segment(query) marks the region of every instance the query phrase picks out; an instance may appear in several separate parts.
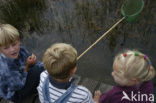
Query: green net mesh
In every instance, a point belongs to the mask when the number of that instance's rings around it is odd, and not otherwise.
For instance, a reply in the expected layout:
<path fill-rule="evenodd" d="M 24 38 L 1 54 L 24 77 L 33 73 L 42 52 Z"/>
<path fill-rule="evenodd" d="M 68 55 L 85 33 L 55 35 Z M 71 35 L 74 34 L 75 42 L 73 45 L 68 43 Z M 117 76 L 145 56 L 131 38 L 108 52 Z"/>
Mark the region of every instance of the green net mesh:
<path fill-rule="evenodd" d="M 132 22 L 136 19 L 141 11 L 142 11 L 144 4 L 143 0 L 126 0 L 124 4 L 123 4 L 121 9 L 123 17 L 124 16 L 125 16 L 127 21 Z"/>

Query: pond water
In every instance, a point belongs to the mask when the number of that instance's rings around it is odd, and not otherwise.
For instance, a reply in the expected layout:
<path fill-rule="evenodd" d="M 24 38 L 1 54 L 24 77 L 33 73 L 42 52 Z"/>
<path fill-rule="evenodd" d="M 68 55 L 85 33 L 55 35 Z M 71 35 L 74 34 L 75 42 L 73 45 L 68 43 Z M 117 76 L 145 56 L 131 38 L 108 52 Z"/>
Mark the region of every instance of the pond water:
<path fill-rule="evenodd" d="M 97 39 L 122 17 L 120 9 L 122 4 L 123 4 L 124 0 L 62 0 L 0 0 L 0 23 L 9 23 L 13 25 L 18 28 L 23 38 L 23 44 L 32 52 L 36 54 L 39 60 L 41 60 L 44 52 L 50 45 L 59 42 L 63 42 L 72 44 L 77 50 L 79 55 L 93 43 Z M 126 49 L 136 49 L 146 54 L 150 57 L 153 64 L 156 68 L 156 44 L 154 43 L 156 40 L 156 15 L 153 13 L 156 12 L 156 0 L 145 0 L 145 6 L 137 21 L 135 23 L 131 24 L 125 21 L 122 22 L 103 39 L 97 44 L 86 54 L 78 61 L 78 67 L 77 74 L 83 77 L 87 77 L 104 82 L 109 84 L 113 84 L 114 82 L 111 76 L 112 66 L 114 56 L 120 51 Z"/>

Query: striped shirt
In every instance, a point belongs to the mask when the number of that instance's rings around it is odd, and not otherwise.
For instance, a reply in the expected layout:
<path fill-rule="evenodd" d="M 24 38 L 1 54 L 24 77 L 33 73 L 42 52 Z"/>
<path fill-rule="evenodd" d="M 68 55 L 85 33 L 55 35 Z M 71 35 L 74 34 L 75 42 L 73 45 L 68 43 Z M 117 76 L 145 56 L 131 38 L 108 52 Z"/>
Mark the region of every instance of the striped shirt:
<path fill-rule="evenodd" d="M 67 102 L 68 103 L 94 103 L 93 101 L 91 92 L 86 88 L 82 86 L 77 86 L 77 87 L 71 95 L 71 96 Z M 53 86 L 50 82 L 49 84 L 49 92 L 50 98 L 52 102 L 52 103 L 54 102 L 66 92 L 66 89 L 60 89 L 55 86 Z M 39 98 L 41 103 L 44 103 L 43 92 L 42 93 L 43 84 L 48 75 L 48 73 L 49 72 L 45 71 L 41 73 L 40 78 L 40 83 L 38 87 L 37 88 L 39 94 Z"/>

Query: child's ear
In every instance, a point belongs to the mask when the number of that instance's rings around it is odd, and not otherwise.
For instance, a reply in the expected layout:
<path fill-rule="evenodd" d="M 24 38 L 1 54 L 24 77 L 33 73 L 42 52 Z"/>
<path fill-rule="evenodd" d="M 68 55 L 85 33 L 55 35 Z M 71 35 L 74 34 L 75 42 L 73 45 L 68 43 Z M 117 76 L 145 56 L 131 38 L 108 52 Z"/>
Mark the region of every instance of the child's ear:
<path fill-rule="evenodd" d="M 132 78 L 132 81 L 135 85 L 137 81 L 136 78 Z"/>
<path fill-rule="evenodd" d="M 131 78 L 127 84 L 127 86 L 132 86 L 137 84 L 137 82 L 136 78 L 132 78 L 132 80 Z"/>
<path fill-rule="evenodd" d="M 75 73 L 77 69 L 76 65 L 71 71 L 72 76 L 74 73 L 75 75 Z"/>

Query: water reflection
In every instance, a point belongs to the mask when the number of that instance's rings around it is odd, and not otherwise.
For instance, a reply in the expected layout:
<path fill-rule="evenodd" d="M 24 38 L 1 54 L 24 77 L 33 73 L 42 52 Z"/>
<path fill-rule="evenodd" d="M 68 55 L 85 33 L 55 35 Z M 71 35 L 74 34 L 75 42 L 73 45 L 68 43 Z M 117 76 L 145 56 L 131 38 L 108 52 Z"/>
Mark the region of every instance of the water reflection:
<path fill-rule="evenodd" d="M 81 53 L 91 44 L 107 30 L 119 19 L 123 17 L 122 16 L 120 10 L 122 4 L 124 0 L 70 0 L 0 0 L 0 23 L 9 23 L 13 25 L 19 29 L 22 33 L 24 37 L 24 44 L 28 49 L 36 54 L 41 59 L 44 52 L 47 47 L 54 43 L 59 42 L 63 42 L 70 43 L 77 49 L 79 54 Z M 79 69 L 77 73 L 84 77 L 89 77 L 112 84 L 113 82 L 112 78 L 110 74 L 112 70 L 112 63 L 114 55 L 122 49 L 125 48 L 135 48 L 140 50 L 148 55 L 152 57 L 152 62 L 156 67 L 156 53 L 156 46 L 154 42 L 156 40 L 155 29 L 156 16 L 153 12 L 156 10 L 155 5 L 155 0 L 145 0 L 145 6 L 143 11 L 137 22 L 133 24 L 130 24 L 125 21 L 118 25 L 114 30 L 110 32 L 108 36 L 101 41 L 83 57 L 79 60 Z"/>

